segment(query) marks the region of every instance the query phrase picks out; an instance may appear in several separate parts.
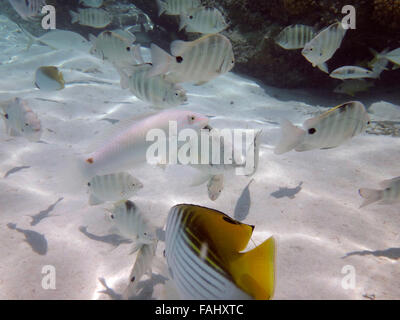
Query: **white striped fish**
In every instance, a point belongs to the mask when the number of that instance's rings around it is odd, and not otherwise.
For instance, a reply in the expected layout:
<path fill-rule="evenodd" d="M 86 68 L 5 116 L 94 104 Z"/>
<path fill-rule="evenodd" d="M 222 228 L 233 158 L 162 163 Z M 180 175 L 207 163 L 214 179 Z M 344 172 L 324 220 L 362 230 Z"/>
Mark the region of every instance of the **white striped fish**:
<path fill-rule="evenodd" d="M 395 64 L 400 65 L 400 48 L 393 50 L 384 54 L 383 56 L 387 58 L 389 60 Z"/>
<path fill-rule="evenodd" d="M 199 7 L 201 4 L 200 0 L 167 0 L 163 1 L 161 0 L 157 0 L 157 2 L 159 10 L 159 16 L 165 12 L 168 15 L 179 15 L 182 13 L 186 12 L 190 9 Z"/>
<path fill-rule="evenodd" d="M 90 53 L 99 58 L 119 65 L 134 65 L 142 62 L 142 59 L 140 51 L 140 44 L 134 45 L 136 39 L 134 35 L 122 30 L 118 30 L 114 31 L 103 31 L 97 38 L 93 35 L 89 35 L 92 46 Z"/>
<path fill-rule="evenodd" d="M 92 8 L 83 9 L 79 8 L 78 13 L 70 10 L 71 18 L 72 18 L 71 22 L 74 23 L 78 22 L 80 24 L 85 26 L 89 26 L 95 28 L 104 28 L 109 25 L 112 21 L 112 16 L 106 11 L 102 9 Z"/>
<path fill-rule="evenodd" d="M 178 85 L 170 81 L 168 81 L 164 75 L 159 75 L 151 77 L 148 76 L 148 72 L 152 68 L 151 64 L 144 64 L 132 67 L 117 68 L 121 76 L 121 87 L 124 89 L 129 88 L 132 93 L 138 98 L 142 100 L 150 103 L 157 107 L 173 107 L 181 105 L 187 101 L 186 91 Z"/>
<path fill-rule="evenodd" d="M 355 66 L 346 66 L 338 68 L 331 72 L 330 77 L 342 80 L 351 79 L 372 78 L 377 78 L 377 75 L 372 71 L 361 67 Z"/>
<path fill-rule="evenodd" d="M 230 71 L 234 66 L 235 61 L 231 43 L 229 39 L 220 34 L 213 34 L 204 36 L 194 41 L 188 42 L 178 40 L 171 42 L 171 50 L 172 56 L 154 44 L 151 45 L 151 53 L 153 66 L 148 76 L 152 76 L 167 73 L 169 79 L 177 83 L 186 82 L 194 82 L 200 85 Z"/>
<path fill-rule="evenodd" d="M 179 30 L 186 28 L 186 32 L 191 32 L 207 34 L 211 34 L 218 33 L 226 29 L 228 26 L 223 16 L 219 10 L 215 8 L 211 8 L 199 7 L 201 8 L 192 9 L 180 15 L 180 23 Z"/>
<path fill-rule="evenodd" d="M 40 140 L 42 134 L 42 130 L 41 123 L 39 119 L 29 106 L 27 101 L 17 97 L 7 101 L 0 103 L 0 109 L 1 107 L 4 113 L 1 115 L 5 123 L 6 133 L 12 136 L 23 136 L 30 141 L 35 142 Z"/>
<path fill-rule="evenodd" d="M 385 189 L 381 190 L 378 190 L 362 188 L 359 190 L 359 194 L 365 199 L 360 207 L 361 208 L 375 202 L 379 202 L 379 204 L 391 204 L 400 203 L 400 176 L 392 179 L 381 182 L 381 187 Z"/>
<path fill-rule="evenodd" d="M 166 228 L 166 255 L 167 263 L 176 286 L 182 299 L 208 300 L 213 299 L 271 299 L 274 291 L 274 278 L 275 242 L 273 236 L 257 247 L 244 253 L 239 253 L 246 248 L 253 232 L 254 227 L 234 220 L 223 213 L 215 210 L 193 205 L 183 204 L 173 207 L 169 213 Z"/>
<path fill-rule="evenodd" d="M 143 188 L 143 184 L 139 180 L 128 173 L 124 172 L 117 173 L 93 177 L 88 184 L 90 193 L 89 202 L 90 205 L 95 205 L 100 204 L 106 201 L 116 201 L 124 199 L 128 199 L 132 197 L 139 189 Z"/>
<path fill-rule="evenodd" d="M 107 210 L 110 212 L 110 217 L 112 221 L 124 237 L 131 239 L 135 242 L 135 250 L 140 249 L 143 244 L 153 244 L 156 239 L 155 231 L 152 225 L 144 218 L 142 214 L 138 208 L 132 201 L 126 200 L 121 200 L 123 201 L 116 202 L 111 210 Z"/>
<path fill-rule="evenodd" d="M 321 31 L 309 42 L 305 45 L 302 51 L 303 56 L 315 67 L 317 66 L 324 72 L 329 73 L 325 62 L 332 58 L 335 53 L 340 47 L 347 30 L 343 28 L 342 24 L 340 21 L 329 26 Z"/>
<path fill-rule="evenodd" d="M 314 29 L 309 26 L 298 24 L 294 25 L 290 25 L 283 29 L 275 39 L 275 42 L 283 48 L 288 50 L 299 49 L 304 48 L 305 44 L 311 41 L 315 34 Z"/>
<path fill-rule="evenodd" d="M 355 101 L 348 102 L 331 109 L 324 113 L 318 116 L 305 121 L 302 128 L 295 126 L 288 120 L 284 120 L 281 125 L 282 136 L 279 143 L 274 150 L 275 154 L 282 154 L 293 149 L 299 152 L 315 149 L 325 149 L 337 147 L 344 142 L 361 133 L 364 132 L 370 120 L 365 107 L 361 102 Z"/>
<path fill-rule="evenodd" d="M 42 7 L 46 5 L 46 4 L 45 0 L 9 0 L 9 2 L 17 13 L 21 16 L 22 19 L 27 20 L 31 20 L 38 16 L 41 12 Z"/>

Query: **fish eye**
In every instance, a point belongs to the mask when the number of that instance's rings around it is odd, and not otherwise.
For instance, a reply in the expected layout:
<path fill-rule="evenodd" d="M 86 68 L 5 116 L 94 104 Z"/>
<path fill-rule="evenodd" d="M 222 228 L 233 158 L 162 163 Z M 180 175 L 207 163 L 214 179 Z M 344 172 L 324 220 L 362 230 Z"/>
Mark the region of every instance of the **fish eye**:
<path fill-rule="evenodd" d="M 178 63 L 182 63 L 183 59 L 181 56 L 180 56 L 176 57 L 177 64 Z"/>
<path fill-rule="evenodd" d="M 313 134 L 317 131 L 316 130 L 315 128 L 310 128 L 308 131 L 308 133 L 312 135 Z"/>
<path fill-rule="evenodd" d="M 369 126 L 371 122 L 369 121 L 367 123 Z"/>
<path fill-rule="evenodd" d="M 132 48 L 128 47 L 125 49 L 129 52 L 132 50 L 130 49 Z"/>
<path fill-rule="evenodd" d="M 89 181 L 87 185 L 90 187 L 91 185 L 91 183 Z"/>
<path fill-rule="evenodd" d="M 110 218 L 111 216 L 111 219 L 114 219 L 115 218 L 113 214 L 111 214 Z"/>
<path fill-rule="evenodd" d="M 135 281 L 135 277 L 134 275 L 131 279 L 131 282 L 134 282 Z"/>
<path fill-rule="evenodd" d="M 6 114 L 3 116 L 7 119 L 9 119 L 9 118 L 8 114 Z"/>
<path fill-rule="evenodd" d="M 193 19 L 193 18 L 192 14 L 190 17 L 189 15 L 189 19 Z"/>

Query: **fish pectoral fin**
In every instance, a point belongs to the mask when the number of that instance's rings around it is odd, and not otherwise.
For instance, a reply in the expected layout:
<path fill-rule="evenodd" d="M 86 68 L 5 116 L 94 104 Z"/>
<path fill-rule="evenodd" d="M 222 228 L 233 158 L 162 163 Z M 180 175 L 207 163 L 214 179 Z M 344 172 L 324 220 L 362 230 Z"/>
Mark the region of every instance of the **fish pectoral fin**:
<path fill-rule="evenodd" d="M 90 194 L 89 199 L 89 205 L 93 206 L 98 205 L 103 203 L 105 202 L 101 200 L 94 195 L 92 194 Z"/>
<path fill-rule="evenodd" d="M 230 272 L 237 286 L 254 298 L 258 300 L 264 300 L 271 299 L 274 293 L 275 271 L 275 239 L 271 237 L 257 247 L 245 253 L 240 253 L 237 259 L 233 261 L 230 267 Z"/>
<path fill-rule="evenodd" d="M 152 77 L 158 75 L 167 73 L 173 60 L 173 57 L 166 52 L 155 44 L 152 44 L 151 47 L 152 67 L 149 71 L 147 75 L 148 77 Z"/>
<path fill-rule="evenodd" d="M 139 250 L 140 250 L 143 245 L 143 243 L 137 242 L 135 243 L 134 243 L 131 250 L 129 254 L 131 255 L 135 253 Z"/>
<path fill-rule="evenodd" d="M 205 84 L 209 82 L 210 81 L 201 81 L 194 84 L 196 86 L 200 86 Z"/>
<path fill-rule="evenodd" d="M 321 64 L 317 65 L 318 68 L 325 73 L 329 74 L 329 72 L 328 67 L 326 63 Z"/>

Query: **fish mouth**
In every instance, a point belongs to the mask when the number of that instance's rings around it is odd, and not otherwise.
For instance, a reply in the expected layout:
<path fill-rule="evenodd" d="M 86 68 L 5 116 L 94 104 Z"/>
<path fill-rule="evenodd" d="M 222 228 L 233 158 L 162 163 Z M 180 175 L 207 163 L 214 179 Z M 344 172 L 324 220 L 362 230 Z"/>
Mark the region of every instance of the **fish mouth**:
<path fill-rule="evenodd" d="M 211 131 L 213 128 L 211 126 L 207 125 L 206 126 L 202 128 L 205 130 Z"/>

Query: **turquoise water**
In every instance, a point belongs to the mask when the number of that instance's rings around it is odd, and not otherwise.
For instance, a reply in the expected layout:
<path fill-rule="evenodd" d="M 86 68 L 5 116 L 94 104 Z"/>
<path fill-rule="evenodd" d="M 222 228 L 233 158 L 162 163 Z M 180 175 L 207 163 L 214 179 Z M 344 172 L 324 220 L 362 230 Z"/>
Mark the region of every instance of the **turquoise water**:
<path fill-rule="evenodd" d="M 262 129 L 259 168 L 252 177 L 238 176 L 231 172 L 225 174 L 224 188 L 216 202 L 208 198 L 207 183 L 191 186 L 191 179 L 195 179 L 196 170 L 188 166 L 172 165 L 165 168 L 144 163 L 128 171 L 143 183 L 144 187 L 131 199 L 161 234 L 151 274 L 143 276 L 135 290 L 127 295 L 133 299 L 167 299 L 176 298 L 163 253 L 165 247 L 162 230 L 171 207 L 181 203 L 191 203 L 216 209 L 233 216 L 244 189 L 249 185 L 250 207 L 242 222 L 255 226 L 250 249 L 272 235 L 277 240 L 275 299 L 398 299 L 400 295 L 399 206 L 395 204 L 382 206 L 374 204 L 360 210 L 362 199 L 358 193 L 359 187 L 378 189 L 380 181 L 399 176 L 398 160 L 400 155 L 399 129 L 400 113 L 398 92 L 388 92 L 382 88 L 362 94 L 360 99 L 367 107 L 372 124 L 366 132 L 333 149 L 296 152 L 275 155 L 273 151 L 280 138 L 280 121 L 284 118 L 298 125 L 332 107 L 351 99 L 324 89 L 285 89 L 263 85 L 258 81 L 233 70 L 201 86 L 184 83 L 188 98 L 187 104 L 177 107 L 212 116 L 209 123 L 213 128 Z M 129 275 L 137 254 L 130 255 L 131 243 L 120 235 L 107 217 L 111 202 L 89 207 L 87 186 L 68 191 L 65 174 L 74 158 L 82 156 L 97 137 L 111 128 L 119 121 L 159 110 L 120 87 L 120 76 L 113 66 L 85 52 L 71 49 L 55 50 L 38 42 L 26 51 L 28 38 L 12 20 L 0 15 L 0 100 L 5 101 L 14 97 L 25 99 L 41 121 L 43 134 L 39 142 L 30 142 L 23 137 L 13 137 L 6 134 L 2 122 L 0 137 L 0 299 L 104 299 L 125 298 Z M 64 76 L 66 84 L 64 90 L 47 92 L 37 89 L 33 83 L 36 68 L 47 65 L 57 66 Z M 47 270 L 55 270 L 55 288 L 46 288 Z M 151 62 L 150 50 L 143 44 L 142 52 L 145 62 Z M 352 287 L 347 288 L 349 270 L 356 272 Z"/>

